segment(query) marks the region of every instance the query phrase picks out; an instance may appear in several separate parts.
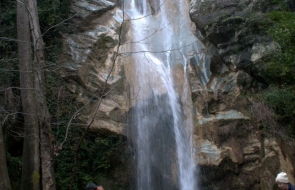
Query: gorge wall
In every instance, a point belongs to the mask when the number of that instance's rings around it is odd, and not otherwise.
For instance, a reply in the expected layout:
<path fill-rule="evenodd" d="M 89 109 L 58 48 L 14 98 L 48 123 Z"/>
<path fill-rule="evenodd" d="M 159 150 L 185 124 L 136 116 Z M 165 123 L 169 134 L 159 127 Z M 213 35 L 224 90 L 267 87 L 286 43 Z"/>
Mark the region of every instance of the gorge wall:
<path fill-rule="evenodd" d="M 230 0 L 218 0 L 214 1 L 204 0 L 200 1 L 196 0 L 192 0 L 190 14 L 191 18 L 198 28 L 204 43 L 213 49 L 214 53 L 211 59 L 210 65 L 212 74 L 219 80 L 225 76 L 220 68 L 226 67 L 228 75 L 233 75 L 232 82 L 227 86 L 220 87 L 212 98 L 200 101 L 199 105 L 208 104 L 209 119 L 207 118 L 199 119 L 196 129 L 198 135 L 202 134 L 202 140 L 206 139 L 204 143 L 199 143 L 201 150 L 199 160 L 205 166 L 200 168 L 205 178 L 203 181 L 207 188 L 219 189 L 223 188 L 228 189 L 273 189 L 275 175 L 280 171 L 286 171 L 291 177 L 290 181 L 294 182 L 294 165 L 291 160 L 294 159 L 294 151 L 285 149 L 283 144 L 274 137 L 265 137 L 262 133 L 261 124 L 255 113 L 249 114 L 250 109 L 255 109 L 251 100 L 251 96 L 268 87 L 268 81 L 261 71 L 264 67 L 263 60 L 272 54 L 276 50 L 277 45 L 267 34 L 265 29 L 260 26 L 267 21 L 266 13 L 270 11 L 279 9 L 279 5 L 273 1 L 265 0 L 261 1 L 251 0 L 240 1 Z M 222 114 L 235 110 L 249 117 L 229 117 Z M 250 95 L 245 96 L 245 93 L 251 91 Z M 284 2 L 288 4 L 293 2 Z M 203 119 L 205 122 L 200 123 Z M 263 112 L 262 108 L 259 112 Z"/>
<path fill-rule="evenodd" d="M 294 150 L 290 149 L 284 142 L 273 136 L 267 136 L 263 133 L 259 119 L 254 116 L 251 110 L 254 103 L 251 98 L 252 94 L 258 93 L 269 86 L 267 80 L 260 71 L 263 66 L 263 59 L 271 54 L 277 47 L 273 40 L 259 27 L 259 23 L 266 19 L 265 13 L 279 6 L 270 0 L 191 0 L 190 9 L 190 17 L 197 27 L 196 34 L 203 43 L 203 56 L 199 59 L 192 57 L 187 66 L 192 96 L 194 125 L 194 135 L 196 150 L 196 160 L 199 164 L 200 189 L 273 189 L 275 175 L 282 170 L 290 174 L 290 181 L 295 183 L 295 175 Z M 64 48 L 60 57 L 60 61 L 63 67 L 61 73 L 67 82 L 67 87 L 76 97 L 76 101 L 84 105 L 77 118 L 86 126 L 91 123 L 90 130 L 94 133 L 118 134 L 128 137 L 128 119 L 130 111 L 134 105 L 128 93 L 128 72 L 132 72 L 127 54 L 121 54 L 120 47 L 129 40 L 127 34 L 129 25 L 128 18 L 123 18 L 124 14 L 119 1 L 93 0 L 72 0 L 71 12 L 75 16 L 71 25 L 71 32 L 64 34 Z M 117 189 L 112 184 L 112 180 L 116 181 L 119 177 L 120 183 L 128 187 L 129 177 L 128 157 L 127 153 L 123 157 L 121 166 L 111 179 L 106 179 L 109 183 L 108 189 Z M 176 79 L 180 79 L 178 70 L 177 65 L 173 70 L 177 72 Z M 184 82 L 176 80 L 180 83 Z"/>

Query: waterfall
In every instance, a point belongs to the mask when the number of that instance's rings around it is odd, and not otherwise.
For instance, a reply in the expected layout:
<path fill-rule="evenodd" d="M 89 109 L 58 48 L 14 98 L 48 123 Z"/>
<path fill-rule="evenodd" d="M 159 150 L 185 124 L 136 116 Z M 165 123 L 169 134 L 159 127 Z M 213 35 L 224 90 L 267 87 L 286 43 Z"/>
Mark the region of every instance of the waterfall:
<path fill-rule="evenodd" d="M 124 21 L 129 25 L 127 35 L 130 40 L 125 43 L 121 49 L 127 56 L 132 64 L 131 69 L 132 77 L 126 76 L 130 78 L 129 93 L 130 102 L 132 109 L 130 120 L 131 129 L 129 130 L 132 149 L 134 152 L 134 177 L 133 189 L 140 190 L 197 190 L 197 177 L 196 164 L 194 160 L 193 135 L 193 124 L 191 94 L 188 83 L 187 66 L 192 57 L 197 57 L 201 47 L 200 43 L 193 33 L 195 29 L 189 18 L 189 0 L 125 0 L 124 5 L 124 9 L 129 18 Z"/>

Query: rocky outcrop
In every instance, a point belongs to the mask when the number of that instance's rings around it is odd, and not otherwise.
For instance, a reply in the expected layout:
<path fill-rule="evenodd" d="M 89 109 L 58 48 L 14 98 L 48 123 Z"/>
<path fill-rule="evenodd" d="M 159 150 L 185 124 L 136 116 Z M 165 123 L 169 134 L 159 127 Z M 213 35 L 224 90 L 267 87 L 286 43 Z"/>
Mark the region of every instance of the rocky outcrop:
<path fill-rule="evenodd" d="M 264 67 L 263 60 L 270 56 L 277 47 L 276 43 L 269 37 L 264 29 L 264 24 L 269 24 L 266 15 L 268 11 L 280 9 L 279 5 L 275 1 L 265 0 L 191 0 L 190 17 L 200 32 L 200 38 L 206 45 L 208 51 L 207 55 L 211 54 L 210 67 L 215 76 L 210 80 L 226 81 L 224 88 L 218 88 L 218 93 L 209 89 L 205 94 L 203 89 L 198 88 L 194 92 L 196 96 L 194 104 L 202 111 L 195 124 L 196 144 L 202 177 L 201 179 L 202 189 L 273 189 L 275 174 L 281 171 L 285 171 L 291 176 L 290 181 L 295 182 L 294 175 L 294 165 L 290 161 L 294 155 L 294 150 L 284 151 L 284 146 L 276 139 L 269 136 L 265 137 L 255 119 L 255 115 L 250 116 L 245 108 L 249 109 L 251 104 L 241 97 L 240 91 L 248 90 L 255 92 L 268 86 L 267 78 L 264 77 L 261 71 Z M 234 78 L 231 83 L 227 82 L 232 76 Z M 228 113 L 231 108 L 234 109 Z"/>
<path fill-rule="evenodd" d="M 123 69 L 119 62 L 115 64 L 115 59 L 119 37 L 117 30 L 121 25 L 122 21 L 122 11 L 116 7 L 115 3 L 108 1 L 87 1 L 82 0 L 78 1 L 74 1 L 71 7 L 72 14 L 75 15 L 73 22 L 73 30 L 69 33 L 64 35 L 64 53 L 61 58 L 61 62 L 63 66 L 61 73 L 68 82 L 68 89 L 73 93 L 77 95 L 77 101 L 83 104 L 79 118 L 86 125 L 92 122 L 91 129 L 95 130 L 104 129 L 119 134 L 123 134 L 124 126 L 126 122 L 125 109 L 125 99 L 123 95 L 125 90 L 122 85 L 124 76 L 122 76 Z"/>
<path fill-rule="evenodd" d="M 260 71 L 263 66 L 262 60 L 271 55 L 275 51 L 276 45 L 267 35 L 264 25 L 269 24 L 265 13 L 278 8 L 278 5 L 269 0 L 258 1 L 254 0 L 244 0 L 240 1 L 236 0 L 192 0 L 190 12 L 191 18 L 201 32 L 203 40 L 207 40 L 215 46 L 219 54 L 222 59 L 226 64 L 230 65 L 231 69 L 235 71 L 240 70 L 239 75 L 239 84 L 244 88 L 262 88 L 268 85 L 267 80 L 263 78 L 263 76 Z"/>

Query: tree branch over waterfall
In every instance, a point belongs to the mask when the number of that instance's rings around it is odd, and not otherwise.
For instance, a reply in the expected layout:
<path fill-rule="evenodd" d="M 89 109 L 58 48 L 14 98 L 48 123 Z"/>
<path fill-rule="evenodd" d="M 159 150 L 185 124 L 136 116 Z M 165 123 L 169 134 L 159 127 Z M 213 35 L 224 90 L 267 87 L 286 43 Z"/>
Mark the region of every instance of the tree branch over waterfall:
<path fill-rule="evenodd" d="M 174 48 L 165 50 L 155 51 L 141 51 L 127 52 L 119 54 L 121 55 L 129 55 L 139 53 L 156 53 L 154 54 L 160 53 L 164 53 L 168 52 L 175 51 L 182 49 L 182 48 L 190 46 L 197 43 L 197 41 L 195 41 L 191 43 L 183 46 L 177 47 L 179 48 Z M 201 52 L 197 52 L 199 53 L 195 53 L 197 54 L 201 54 Z"/>

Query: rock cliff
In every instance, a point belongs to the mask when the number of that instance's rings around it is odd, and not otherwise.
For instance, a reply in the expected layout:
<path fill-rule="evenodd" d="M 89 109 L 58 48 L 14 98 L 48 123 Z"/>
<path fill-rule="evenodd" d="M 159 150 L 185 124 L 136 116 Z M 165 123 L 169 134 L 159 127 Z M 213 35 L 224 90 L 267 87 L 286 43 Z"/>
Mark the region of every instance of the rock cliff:
<path fill-rule="evenodd" d="M 198 143 L 199 147 L 199 161 L 203 178 L 201 183 L 204 189 L 273 189 L 275 174 L 282 170 L 287 172 L 291 176 L 290 180 L 294 182 L 294 165 L 291 160 L 294 159 L 294 151 L 287 150 L 285 146 L 277 139 L 273 137 L 265 137 L 257 120 L 257 116 L 246 111 L 254 104 L 239 93 L 247 91 L 256 92 L 262 89 L 267 88 L 269 84 L 261 71 L 264 66 L 262 62 L 276 50 L 277 44 L 269 37 L 264 29 L 263 25 L 268 23 L 266 13 L 272 10 L 278 10 L 279 6 L 276 1 L 264 0 L 260 1 L 254 0 L 192 0 L 191 3 L 190 15 L 192 20 L 196 25 L 200 32 L 200 38 L 209 47 L 213 49 L 214 53 L 211 59 L 210 65 L 212 74 L 219 76 L 214 80 L 221 80 L 224 75 L 220 72 L 226 70 L 233 78 L 230 87 L 222 87 L 218 89 L 219 93 L 208 100 L 200 100 L 197 105 L 202 105 L 206 104 L 206 111 L 209 117 L 201 117 L 196 125 L 196 139 L 200 138 L 202 143 Z M 234 110 L 249 116 L 248 118 L 233 112 Z M 230 114 L 224 115 L 229 109 L 233 109 Z M 286 1 L 287 4 L 291 2 Z M 223 67 L 227 69 L 220 69 Z"/>
<path fill-rule="evenodd" d="M 267 87 L 268 83 L 260 71 L 263 66 L 263 59 L 275 51 L 276 45 L 259 26 L 262 22 L 266 22 L 266 12 L 279 7 L 270 0 L 191 0 L 190 17 L 197 27 L 196 33 L 204 46 L 204 55 L 200 61 L 192 57 L 187 67 L 192 95 L 194 124 L 195 130 L 196 160 L 200 167 L 200 186 L 205 189 L 273 189 L 275 175 L 282 170 L 294 176 L 289 179 L 295 183 L 295 177 L 294 150 L 290 150 L 280 141 L 274 137 L 264 135 L 256 119 L 249 110 L 253 102 L 242 95 L 246 91 L 256 92 Z M 128 132 L 128 113 L 132 109 L 126 83 L 126 75 L 133 69 L 123 64 L 129 59 L 119 54 L 120 45 L 126 40 L 125 35 L 128 29 L 128 22 L 123 21 L 123 13 L 118 2 L 103 0 L 74 0 L 71 7 L 71 14 L 76 15 L 72 23 L 72 31 L 64 35 L 64 49 L 60 60 L 63 66 L 61 73 L 68 83 L 68 89 L 77 96 L 77 101 L 83 105 L 78 118 L 86 126 L 91 123 L 90 130 L 97 132 L 114 133 L 127 136 Z M 206 81 L 201 75 L 201 66 L 206 68 Z M 120 182 L 128 186 L 128 175 Z"/>

